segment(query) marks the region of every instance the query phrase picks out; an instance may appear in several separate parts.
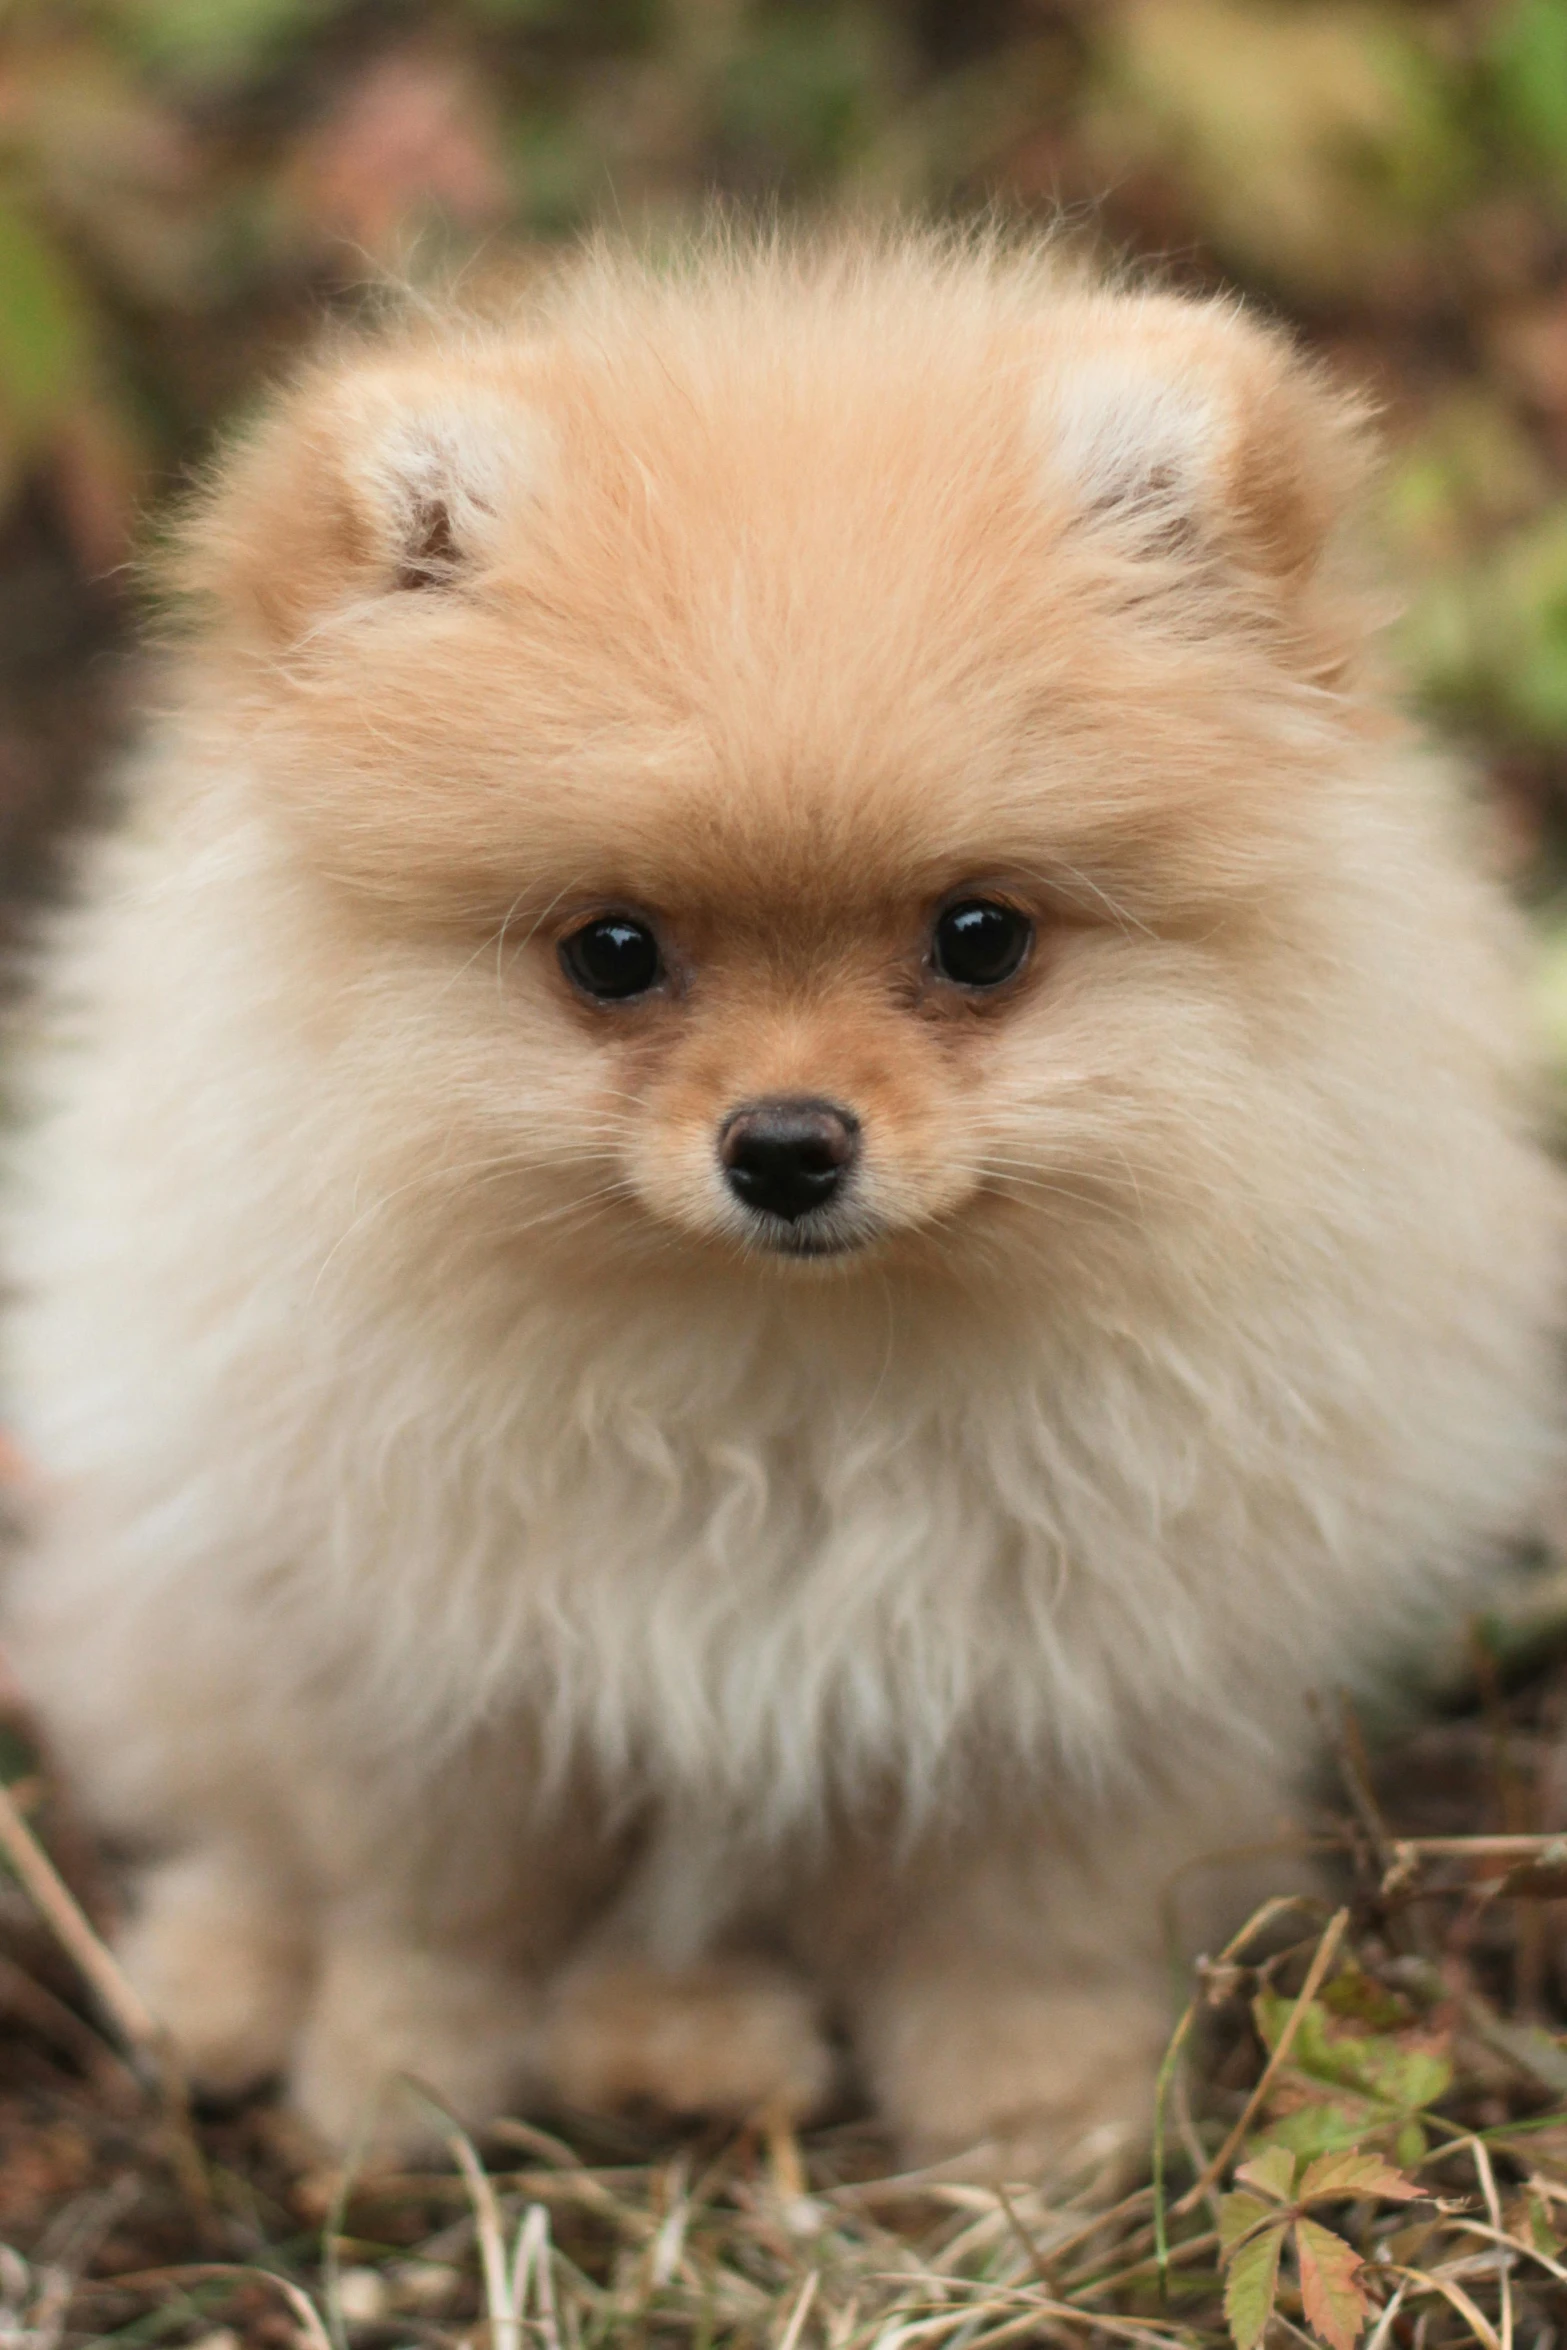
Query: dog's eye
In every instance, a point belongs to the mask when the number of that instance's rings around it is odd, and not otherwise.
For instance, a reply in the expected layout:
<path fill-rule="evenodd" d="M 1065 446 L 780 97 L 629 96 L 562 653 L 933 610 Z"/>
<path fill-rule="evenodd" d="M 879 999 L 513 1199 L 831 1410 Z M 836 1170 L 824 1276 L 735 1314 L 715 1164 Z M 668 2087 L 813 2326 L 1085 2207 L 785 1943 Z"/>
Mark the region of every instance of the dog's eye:
<path fill-rule="evenodd" d="M 584 992 L 603 1000 L 625 1000 L 648 992 L 663 977 L 663 964 L 656 938 L 648 925 L 627 914 L 615 913 L 595 918 L 564 939 L 559 952 L 568 975 Z"/>
<path fill-rule="evenodd" d="M 1032 924 L 1017 909 L 997 900 L 974 898 L 948 905 L 936 922 L 933 939 L 933 960 L 939 975 L 955 984 L 971 988 L 993 988 L 1012 978 L 1024 964 L 1033 936 Z"/>

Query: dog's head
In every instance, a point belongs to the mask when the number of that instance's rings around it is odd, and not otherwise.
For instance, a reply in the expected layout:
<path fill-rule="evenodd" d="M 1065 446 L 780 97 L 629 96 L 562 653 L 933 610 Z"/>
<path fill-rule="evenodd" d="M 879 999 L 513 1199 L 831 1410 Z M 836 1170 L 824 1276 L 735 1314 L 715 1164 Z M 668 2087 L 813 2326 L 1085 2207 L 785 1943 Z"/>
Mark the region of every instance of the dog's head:
<path fill-rule="evenodd" d="M 1354 418 L 1273 335 L 1223 306 L 1074 285 L 1041 260 L 897 241 L 818 256 L 728 253 L 669 279 L 611 262 L 583 268 L 521 324 L 433 328 L 322 363 L 225 469 L 186 539 L 187 578 L 214 600 L 202 689 L 320 945 L 303 953 L 343 1028 L 332 1081 L 363 1086 L 373 1128 L 440 1206 L 553 1256 L 678 1247 L 795 1267 L 955 1252 L 1004 1266 L 1071 1229 L 1111 1239 L 1221 1194 L 1257 1126 L 1265 1027 L 1307 994 L 1305 913 L 1340 853 L 1330 768 L 1357 721 L 1341 690 L 1356 620 L 1323 555 L 1358 468 Z"/>

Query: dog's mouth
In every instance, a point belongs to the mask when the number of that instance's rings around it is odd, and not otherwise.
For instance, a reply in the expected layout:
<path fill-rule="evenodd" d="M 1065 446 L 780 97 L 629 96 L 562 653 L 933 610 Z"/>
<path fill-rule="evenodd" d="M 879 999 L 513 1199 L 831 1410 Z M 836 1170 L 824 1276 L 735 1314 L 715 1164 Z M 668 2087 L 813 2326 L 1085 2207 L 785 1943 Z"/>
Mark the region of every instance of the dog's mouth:
<path fill-rule="evenodd" d="M 878 1236 L 878 1228 L 868 1223 L 807 1217 L 790 1221 L 763 1213 L 750 1216 L 744 1238 L 747 1250 L 786 1260 L 817 1262 L 850 1256 L 867 1248 Z"/>

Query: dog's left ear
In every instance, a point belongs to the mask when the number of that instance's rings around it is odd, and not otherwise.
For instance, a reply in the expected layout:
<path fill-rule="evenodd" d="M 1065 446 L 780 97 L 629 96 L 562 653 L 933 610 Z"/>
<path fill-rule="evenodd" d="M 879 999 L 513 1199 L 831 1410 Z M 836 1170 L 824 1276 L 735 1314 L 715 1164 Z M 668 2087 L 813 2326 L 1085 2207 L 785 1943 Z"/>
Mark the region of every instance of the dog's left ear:
<path fill-rule="evenodd" d="M 192 504 L 174 550 L 170 576 L 268 651 L 296 642 L 333 614 L 416 591 L 459 588 L 496 556 L 510 526 L 536 501 L 546 456 L 544 430 L 518 385 L 475 359 L 371 351 L 322 360 L 276 403 L 216 474 L 207 495 Z"/>
<path fill-rule="evenodd" d="M 1366 474 L 1365 409 L 1334 389 L 1275 332 L 1222 303 L 1149 296 L 1091 299 L 1073 319 L 1046 365 L 1037 415 L 1051 479 L 1085 528 L 1099 528 L 1128 555 L 1198 558 L 1245 574 L 1289 602 L 1313 576 L 1343 514 L 1353 506 Z"/>

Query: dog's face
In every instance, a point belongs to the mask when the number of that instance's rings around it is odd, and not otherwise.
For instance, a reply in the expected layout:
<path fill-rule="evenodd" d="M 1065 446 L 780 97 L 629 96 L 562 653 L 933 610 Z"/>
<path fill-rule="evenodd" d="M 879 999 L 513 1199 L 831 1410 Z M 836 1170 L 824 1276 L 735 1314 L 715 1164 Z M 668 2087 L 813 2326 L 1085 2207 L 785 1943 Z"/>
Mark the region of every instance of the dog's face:
<path fill-rule="evenodd" d="M 251 737 L 254 768 L 326 916 L 328 985 L 355 1004 L 354 1049 L 386 1134 L 450 1178 L 440 1197 L 545 1250 L 696 1247 L 801 1268 L 967 1249 L 1002 1268 L 1063 1228 L 1121 1236 L 1212 1194 L 1248 1147 L 1258 991 L 1288 994 L 1295 904 L 1320 885 L 1319 775 L 1343 613 L 1317 589 L 1319 552 L 1350 461 L 1343 415 L 1268 337 L 1218 310 L 1053 289 L 1020 265 L 998 264 L 989 287 L 928 257 L 883 267 L 732 266 L 697 291 L 608 275 L 531 334 L 495 332 L 327 367 L 235 467 L 193 538 L 193 567 L 229 615 L 213 641 L 213 701 Z"/>

